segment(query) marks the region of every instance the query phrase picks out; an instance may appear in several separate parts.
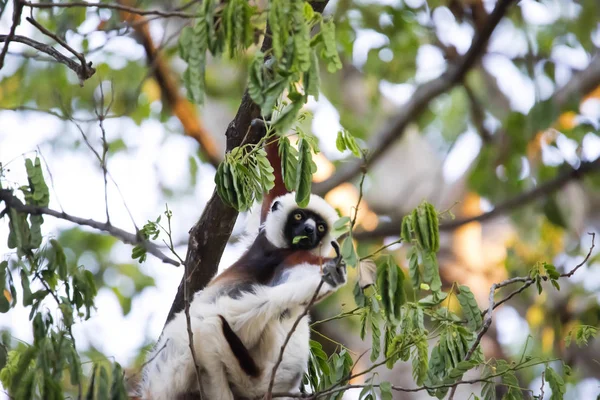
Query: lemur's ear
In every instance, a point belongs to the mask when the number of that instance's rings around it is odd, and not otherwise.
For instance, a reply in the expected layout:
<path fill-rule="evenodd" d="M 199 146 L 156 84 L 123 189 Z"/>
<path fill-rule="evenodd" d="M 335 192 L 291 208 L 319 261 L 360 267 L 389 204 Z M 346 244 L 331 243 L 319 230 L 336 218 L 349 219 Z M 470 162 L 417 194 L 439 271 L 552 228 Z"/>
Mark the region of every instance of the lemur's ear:
<path fill-rule="evenodd" d="M 272 206 L 271 209 L 271 211 L 275 211 L 279 209 L 281 205 L 282 204 L 278 201 L 275 201 Z"/>

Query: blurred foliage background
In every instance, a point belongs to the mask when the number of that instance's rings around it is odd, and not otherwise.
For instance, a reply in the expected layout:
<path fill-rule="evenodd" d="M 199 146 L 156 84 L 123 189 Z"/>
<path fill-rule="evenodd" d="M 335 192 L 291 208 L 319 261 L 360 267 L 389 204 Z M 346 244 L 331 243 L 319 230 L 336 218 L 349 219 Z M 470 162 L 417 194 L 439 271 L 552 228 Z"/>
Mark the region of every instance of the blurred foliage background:
<path fill-rule="evenodd" d="M 448 72 L 461 63 L 475 35 L 484 31 L 495 0 L 339 0 L 329 3 L 324 13 L 333 17 L 343 67 L 333 74 L 321 67 L 321 96 L 305 105 L 314 115 L 303 124 L 321 140 L 314 189 L 347 216 L 357 202 L 360 171 L 340 177 L 339 172 L 355 165 L 349 152 L 336 152 L 335 137 L 341 126 L 351 132 L 367 150 L 378 154 L 369 163 L 364 186 L 365 201 L 358 212 L 356 242 L 359 254 L 367 254 L 400 236 L 400 218 L 425 199 L 457 216 L 443 219 L 439 270 L 446 289 L 455 282 L 470 286 L 482 310 L 486 308 L 490 285 L 510 277 L 526 275 L 536 262 L 553 262 L 561 272 L 573 268 L 591 248 L 588 233 L 600 231 L 600 3 L 596 0 L 523 0 L 511 6 L 464 77 L 446 86 Z M 38 22 L 94 64 L 95 74 L 82 81 L 73 70 L 23 43 L 13 42 L 8 48 L 0 74 L 0 155 L 5 183 L 25 182 L 23 155 L 39 154 L 50 189 L 50 207 L 84 218 L 92 218 L 131 231 L 162 213 L 166 202 L 173 213 L 173 235 L 178 253 L 185 254 L 187 234 L 214 190 L 214 163 L 223 157 L 226 130 L 244 94 L 248 65 L 257 46 L 237 58 L 208 58 L 204 104 L 198 107 L 187 100 L 182 78 L 186 65 L 178 56 L 177 39 L 191 19 L 179 14 L 194 13 L 201 1 L 129 1 L 99 3 L 162 12 L 143 16 L 110 7 L 24 7 Z M 89 360 L 117 360 L 133 374 L 143 362 L 144 352 L 159 335 L 183 271 L 151 257 L 142 266 L 130 258 L 131 247 L 104 233 L 47 217 L 43 233 L 61 241 L 69 262 L 91 271 L 99 292 L 92 318 L 73 329 Z M 567 346 L 563 338 L 577 325 L 600 326 L 600 259 L 596 251 L 583 268 L 558 291 L 526 291 L 499 309 L 489 334 L 482 343 L 486 357 L 510 359 L 521 354 L 525 345 L 533 355 L 564 359 L 573 369 L 567 379 L 567 399 L 593 399 L 600 394 L 600 344 L 596 339 L 587 347 Z M 357 321 L 351 319 L 320 324 L 316 335 L 329 353 L 341 342 L 358 355 L 370 346 L 356 335 Z M 32 333 L 23 306 L 0 318 L 15 340 L 31 341 Z M 353 307 L 352 290 L 348 288 L 316 308 L 313 319 L 322 319 Z M 15 32 L 53 47 L 78 63 L 64 47 L 23 20 Z M 238 237 L 245 221 L 241 216 L 220 265 L 224 268 L 241 253 Z M 381 370 L 382 377 L 404 386 L 412 383 L 410 368 L 399 365 L 393 371 Z M 9 34 L 15 2 L 0 1 L 0 35 Z M 529 369 L 518 376 L 520 386 L 538 390 L 543 370 Z M 6 246 L 9 222 L 0 219 L 0 248 L 6 260 L 13 255 Z M 388 250 L 406 268 L 405 248 L 396 244 Z M 427 394 L 395 393 L 395 398 L 415 399 Z M 458 398 L 467 398 L 475 388 L 460 388 Z M 446 85 L 431 97 L 423 88 Z M 398 117 L 407 123 L 393 130 Z"/>

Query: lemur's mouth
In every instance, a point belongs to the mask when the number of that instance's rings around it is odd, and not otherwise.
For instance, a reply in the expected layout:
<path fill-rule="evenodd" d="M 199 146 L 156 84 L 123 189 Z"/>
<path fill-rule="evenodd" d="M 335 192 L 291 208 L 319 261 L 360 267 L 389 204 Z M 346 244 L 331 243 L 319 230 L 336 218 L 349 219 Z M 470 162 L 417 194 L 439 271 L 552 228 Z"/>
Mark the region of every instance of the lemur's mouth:
<path fill-rule="evenodd" d="M 301 235 L 300 236 L 296 236 L 293 238 L 292 245 L 297 248 L 302 249 L 310 249 L 314 247 L 314 242 L 313 238 L 307 236 Z"/>

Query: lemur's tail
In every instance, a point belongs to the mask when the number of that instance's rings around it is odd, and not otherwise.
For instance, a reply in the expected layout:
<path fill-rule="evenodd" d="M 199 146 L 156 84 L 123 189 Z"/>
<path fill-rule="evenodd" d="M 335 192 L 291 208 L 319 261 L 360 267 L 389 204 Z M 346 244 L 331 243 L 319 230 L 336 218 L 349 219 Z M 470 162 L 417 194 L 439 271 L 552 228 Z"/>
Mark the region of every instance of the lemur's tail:
<path fill-rule="evenodd" d="M 248 375 L 255 378 L 259 376 L 261 372 L 248 350 L 223 316 L 219 315 L 222 322 L 222 328 L 224 336 L 232 351 L 239 363 L 242 370 Z"/>

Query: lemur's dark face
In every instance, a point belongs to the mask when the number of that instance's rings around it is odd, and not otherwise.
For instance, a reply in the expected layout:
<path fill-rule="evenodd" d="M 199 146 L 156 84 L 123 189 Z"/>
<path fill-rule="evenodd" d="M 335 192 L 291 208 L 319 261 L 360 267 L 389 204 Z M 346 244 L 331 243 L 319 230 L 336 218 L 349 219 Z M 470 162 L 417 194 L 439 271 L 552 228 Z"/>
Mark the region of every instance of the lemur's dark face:
<path fill-rule="evenodd" d="M 290 248 L 295 249 L 310 250 L 316 248 L 327 233 L 329 229 L 325 220 L 318 214 L 312 211 L 305 209 L 295 209 L 289 214 L 286 222 L 284 234 L 288 243 Z"/>

